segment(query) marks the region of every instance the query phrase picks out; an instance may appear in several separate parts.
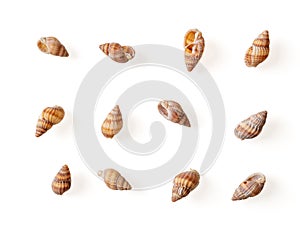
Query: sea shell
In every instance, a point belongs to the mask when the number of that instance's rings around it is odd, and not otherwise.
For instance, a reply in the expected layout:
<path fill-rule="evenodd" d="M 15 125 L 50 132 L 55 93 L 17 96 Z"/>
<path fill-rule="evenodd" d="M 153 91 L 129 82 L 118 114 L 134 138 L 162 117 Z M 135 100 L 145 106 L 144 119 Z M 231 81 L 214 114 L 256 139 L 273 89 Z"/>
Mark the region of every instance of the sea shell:
<path fill-rule="evenodd" d="M 116 43 L 104 43 L 106 44 L 101 44 L 99 47 L 101 50 L 113 60 L 120 63 L 125 63 L 134 58 L 135 54 L 135 50 L 132 47 L 128 46 L 121 46 L 120 44 Z"/>
<path fill-rule="evenodd" d="M 232 198 L 233 201 L 246 199 L 250 197 L 253 197 L 259 194 L 262 190 L 264 186 L 266 180 L 265 176 L 261 173 L 255 173 L 251 175 L 245 180 L 245 181 L 241 183 L 237 189 L 235 191 Z"/>
<path fill-rule="evenodd" d="M 268 57 L 269 53 L 269 45 L 270 43 L 269 38 L 269 34 L 267 30 L 265 30 L 254 40 L 253 44 L 247 51 L 245 57 L 245 62 L 248 67 L 255 67 L 262 62 Z"/>
<path fill-rule="evenodd" d="M 103 135 L 108 138 L 113 138 L 122 128 L 123 124 L 122 115 L 118 105 L 116 105 L 108 115 L 106 119 L 104 121 L 101 128 L 102 132 Z"/>
<path fill-rule="evenodd" d="M 39 119 L 38 120 L 36 127 L 36 131 L 35 136 L 38 137 L 39 137 L 49 130 L 52 126 L 59 123 L 64 117 L 65 113 L 62 107 L 58 106 L 53 106 L 55 107 L 48 107 L 44 109 Z"/>
<path fill-rule="evenodd" d="M 260 134 L 264 125 L 266 121 L 267 115 L 267 111 L 263 111 L 256 114 L 252 115 L 248 118 L 239 123 L 237 127 L 235 128 L 234 132 L 236 136 L 237 137 L 241 139 L 241 140 L 254 138 Z"/>
<path fill-rule="evenodd" d="M 158 103 L 158 110 L 161 115 L 168 120 L 169 120 L 175 123 L 189 127 L 191 126 L 188 118 L 182 108 L 180 104 L 174 101 L 169 100 L 165 100 Z"/>
<path fill-rule="evenodd" d="M 54 56 L 68 57 L 69 55 L 66 49 L 60 42 L 57 38 L 53 37 L 42 37 L 37 43 L 38 48 L 43 52 L 49 54 L 56 55 Z"/>
<path fill-rule="evenodd" d="M 185 63 L 188 71 L 191 72 L 197 64 L 200 59 L 201 58 L 204 51 L 205 46 L 205 42 L 201 32 L 197 29 L 193 29 L 188 31 L 185 35 L 184 40 L 184 46 L 185 52 L 184 50 L 185 58 Z"/>
<path fill-rule="evenodd" d="M 100 170 L 97 174 L 103 178 L 105 183 L 110 189 L 117 190 L 131 190 L 132 188 L 131 186 L 125 178 L 117 171 L 113 169 L 105 169 L 104 171 Z"/>
<path fill-rule="evenodd" d="M 190 169 L 192 170 L 188 171 L 179 174 L 175 177 L 173 182 L 172 197 L 172 201 L 174 202 L 181 199 L 181 198 L 185 197 L 193 190 L 197 187 L 199 183 L 200 177 L 199 173 L 195 170 Z"/>
<path fill-rule="evenodd" d="M 71 186 L 71 174 L 69 169 L 67 165 L 64 165 L 57 174 L 54 179 L 52 183 L 52 188 L 53 192 L 59 195 L 61 195 L 65 192 L 69 190 Z"/>

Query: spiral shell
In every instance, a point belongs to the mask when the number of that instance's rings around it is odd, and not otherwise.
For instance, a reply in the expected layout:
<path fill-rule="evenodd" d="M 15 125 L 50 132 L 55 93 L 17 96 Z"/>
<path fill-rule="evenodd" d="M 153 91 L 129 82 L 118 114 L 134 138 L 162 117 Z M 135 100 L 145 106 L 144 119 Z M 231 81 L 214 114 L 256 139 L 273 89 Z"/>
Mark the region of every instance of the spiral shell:
<path fill-rule="evenodd" d="M 105 169 L 104 171 L 100 170 L 99 172 L 98 170 L 98 175 L 102 177 L 103 178 L 105 183 L 110 189 L 115 190 L 131 190 L 132 188 L 131 186 L 125 178 L 117 171 L 113 169 Z"/>
<path fill-rule="evenodd" d="M 52 183 L 52 188 L 53 192 L 59 195 L 61 195 L 65 192 L 69 190 L 71 186 L 71 174 L 69 169 L 67 165 L 64 165 L 57 174 L 54 179 Z"/>
<path fill-rule="evenodd" d="M 38 48 L 43 52 L 49 54 L 56 55 L 54 56 L 68 57 L 69 55 L 66 49 L 60 42 L 57 38 L 53 37 L 42 37 L 37 43 Z"/>
<path fill-rule="evenodd" d="M 265 30 L 254 40 L 253 44 L 247 51 L 245 57 L 245 62 L 248 67 L 255 67 L 259 64 L 261 63 L 268 57 L 269 53 L 269 45 L 270 43 L 269 38 L 269 34 L 267 30 Z"/>
<path fill-rule="evenodd" d="M 113 60 L 120 63 L 125 63 L 134 58 L 135 54 L 135 50 L 132 47 L 128 46 L 121 46 L 120 44 L 116 43 L 104 43 L 106 44 L 101 44 L 99 47 L 101 50 Z"/>
<path fill-rule="evenodd" d="M 266 121 L 267 115 L 267 111 L 263 111 L 256 114 L 252 115 L 248 118 L 244 120 L 240 123 L 238 125 L 235 129 L 234 132 L 236 136 L 237 137 L 241 139 L 241 140 L 254 138 L 260 134 L 264 125 Z"/>
<path fill-rule="evenodd" d="M 205 46 L 205 42 L 201 32 L 197 29 L 193 29 L 188 31 L 185 35 L 184 40 L 184 45 L 185 53 L 184 51 L 185 57 L 185 63 L 188 71 L 191 72 L 197 64 L 200 59 L 201 58 L 204 51 Z"/>
<path fill-rule="evenodd" d="M 38 137 L 39 137 L 49 130 L 52 126 L 59 123 L 64 117 L 65 113 L 62 107 L 58 106 L 53 106 L 55 107 L 48 107 L 44 109 L 39 119 L 38 120 L 36 127 L 36 131 L 35 136 Z"/>
<path fill-rule="evenodd" d="M 168 120 L 178 124 L 183 125 L 189 127 L 191 126 L 188 118 L 182 108 L 180 104 L 174 101 L 169 100 L 165 100 L 158 103 L 158 110 L 161 115 Z"/>
<path fill-rule="evenodd" d="M 118 105 L 116 105 L 108 115 L 106 119 L 104 121 L 101 128 L 102 132 L 103 135 L 108 138 L 113 138 L 122 128 L 123 124 L 122 115 L 120 109 Z"/>
<path fill-rule="evenodd" d="M 193 190 L 197 187 L 199 183 L 200 177 L 199 173 L 195 170 L 190 169 L 192 170 L 188 171 L 179 174 L 175 177 L 173 182 L 172 197 L 172 202 L 174 202 L 181 199 L 181 198 L 185 197 Z"/>
<path fill-rule="evenodd" d="M 255 173 L 251 175 L 245 180 L 245 181 L 241 183 L 237 189 L 235 191 L 232 197 L 232 201 L 247 199 L 247 198 L 256 196 L 257 195 L 261 192 L 264 186 L 266 180 L 265 176 L 261 173 Z"/>

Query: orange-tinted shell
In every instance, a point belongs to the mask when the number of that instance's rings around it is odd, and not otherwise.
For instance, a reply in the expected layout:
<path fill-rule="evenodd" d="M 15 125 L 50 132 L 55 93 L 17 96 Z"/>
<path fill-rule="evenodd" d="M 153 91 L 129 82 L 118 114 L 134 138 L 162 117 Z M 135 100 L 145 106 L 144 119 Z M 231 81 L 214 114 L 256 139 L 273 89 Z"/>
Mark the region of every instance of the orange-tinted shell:
<path fill-rule="evenodd" d="M 191 126 L 188 118 L 182 108 L 180 104 L 174 101 L 169 100 L 165 100 L 158 103 L 158 110 L 161 115 L 168 120 L 178 124 L 183 125 L 189 127 Z"/>
<path fill-rule="evenodd" d="M 235 191 L 232 198 L 233 201 L 246 199 L 250 197 L 253 197 L 259 194 L 262 190 L 264 186 L 266 180 L 265 176 L 261 173 L 255 173 L 251 175 L 245 180 L 245 181 L 241 183 L 237 189 Z"/>
<path fill-rule="evenodd" d="M 49 54 L 56 55 L 54 56 L 68 57 L 69 55 L 66 49 L 60 42 L 57 38 L 53 37 L 42 37 L 37 43 L 38 48 L 43 52 Z"/>
<path fill-rule="evenodd" d="M 185 58 L 185 63 L 188 71 L 191 72 L 197 64 L 200 59 L 201 58 L 204 51 L 205 46 L 205 42 L 201 32 L 197 29 L 193 29 L 188 31 L 185 35 L 184 40 L 184 46 L 185 52 L 184 50 Z"/>
<path fill-rule="evenodd" d="M 200 178 L 200 174 L 195 170 L 190 169 L 192 170 L 188 171 L 179 174 L 175 177 L 173 182 L 172 197 L 172 202 L 174 202 L 181 199 L 181 198 L 185 197 L 193 190 L 198 186 Z"/>
<path fill-rule="evenodd" d="M 52 183 L 52 188 L 53 192 L 59 195 L 61 195 L 65 192 L 69 190 L 71 186 L 71 174 L 69 169 L 67 165 L 64 165 L 57 174 L 54 179 Z"/>
<path fill-rule="evenodd" d="M 103 171 L 99 171 L 98 174 L 100 176 L 103 178 L 105 183 L 110 189 L 115 190 L 131 190 L 132 188 L 131 186 L 125 178 L 117 171 L 113 169 L 106 169 Z"/>
<path fill-rule="evenodd" d="M 266 30 L 260 34 L 254 41 L 252 46 L 247 50 L 245 57 L 245 62 L 248 67 L 255 67 L 259 64 L 261 63 L 268 57 L 269 53 L 269 46 L 270 42 L 269 38 L 269 34 L 267 30 Z"/>
<path fill-rule="evenodd" d="M 36 127 L 36 131 L 35 136 L 38 137 L 39 137 L 45 133 L 54 125 L 59 123 L 64 117 L 65 113 L 62 107 L 58 106 L 53 106 L 55 107 L 48 107 L 44 109 L 39 119 L 38 120 Z"/>
<path fill-rule="evenodd" d="M 236 136 L 237 137 L 241 139 L 241 140 L 254 138 L 260 134 L 264 125 L 266 121 L 267 115 L 267 111 L 263 111 L 256 114 L 252 115 L 248 118 L 244 120 L 240 123 L 238 125 L 235 129 L 234 132 Z"/>
<path fill-rule="evenodd" d="M 123 124 L 122 115 L 120 109 L 118 105 L 116 105 L 108 115 L 106 119 L 104 121 L 101 128 L 102 133 L 105 137 L 109 138 L 113 138 L 122 128 Z"/>
<path fill-rule="evenodd" d="M 113 60 L 120 63 L 125 63 L 134 58 L 135 55 L 135 51 L 132 47 L 128 46 L 121 46 L 120 44 L 116 43 L 104 43 L 106 44 L 101 44 L 99 47 L 103 52 Z"/>

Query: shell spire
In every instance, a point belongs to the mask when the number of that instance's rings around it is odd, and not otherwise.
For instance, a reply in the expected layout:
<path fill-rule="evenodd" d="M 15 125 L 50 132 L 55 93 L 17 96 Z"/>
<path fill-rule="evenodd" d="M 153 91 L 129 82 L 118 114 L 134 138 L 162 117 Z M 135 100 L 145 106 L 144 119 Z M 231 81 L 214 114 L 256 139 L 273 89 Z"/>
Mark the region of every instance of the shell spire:
<path fill-rule="evenodd" d="M 117 171 L 113 169 L 104 169 L 106 170 L 101 171 L 103 170 L 98 171 L 98 176 L 102 177 L 103 178 L 105 183 L 107 186 L 108 187 L 113 190 L 131 190 L 132 188 L 128 181 Z"/>
<path fill-rule="evenodd" d="M 37 43 L 37 45 L 40 50 L 41 51 L 47 54 L 50 54 L 55 56 L 68 57 L 69 55 L 66 49 L 57 38 L 53 37 L 42 37 Z"/>
<path fill-rule="evenodd" d="M 181 198 L 185 197 L 199 185 L 200 178 L 200 174 L 195 170 L 190 169 L 192 170 L 184 172 L 183 172 L 179 174 L 174 178 L 173 183 L 174 184 L 172 190 L 172 202 L 176 202 L 176 201 L 181 199 Z"/>
<path fill-rule="evenodd" d="M 203 54 L 205 46 L 205 42 L 201 32 L 197 29 L 193 29 L 188 31 L 185 35 L 184 40 L 184 47 L 185 63 L 188 71 L 191 72 L 197 64 Z"/>
<path fill-rule="evenodd" d="M 104 121 L 101 127 L 102 134 L 106 137 L 108 138 L 112 138 L 122 129 L 123 125 L 122 115 L 120 109 L 118 105 L 116 105 L 108 115 Z"/>
<path fill-rule="evenodd" d="M 268 57 L 269 53 L 269 46 L 270 42 L 269 37 L 269 32 L 266 30 L 265 30 L 254 40 L 252 45 L 247 51 L 245 57 L 245 64 L 249 67 L 255 67 L 259 64 L 261 63 Z"/>
<path fill-rule="evenodd" d="M 264 186 L 266 180 L 265 176 L 261 173 L 255 173 L 251 175 L 250 175 L 245 181 L 241 183 L 237 189 L 235 191 L 232 197 L 232 201 L 241 200 L 247 199 L 247 198 L 256 196 L 257 195 L 261 192 Z"/>
<path fill-rule="evenodd" d="M 59 195 L 61 195 L 65 192 L 69 190 L 71 186 L 71 174 L 69 169 L 67 165 L 64 165 L 57 174 L 54 179 L 52 183 L 52 188 L 53 192 Z"/>
<path fill-rule="evenodd" d="M 39 137 L 48 131 L 52 126 L 61 122 L 64 117 L 65 113 L 62 107 L 58 106 L 53 106 L 55 107 L 48 107 L 43 110 L 41 115 L 39 119 L 38 120 L 36 127 L 36 131 L 35 136 L 38 137 Z"/>
<path fill-rule="evenodd" d="M 178 124 L 183 125 L 189 127 L 191 127 L 189 120 L 187 116 L 183 110 L 180 104 L 174 101 L 169 100 L 165 100 L 158 103 L 158 110 L 161 115 L 168 120 Z"/>
<path fill-rule="evenodd" d="M 247 139 L 251 139 L 257 136 L 261 133 L 262 129 L 265 124 L 267 116 L 267 111 L 263 111 L 256 114 L 252 115 L 248 118 L 239 123 L 237 127 L 235 128 L 234 132 L 236 136 L 237 137 L 242 140 Z"/>
<path fill-rule="evenodd" d="M 132 47 L 128 46 L 121 46 L 120 44 L 116 43 L 107 43 L 99 45 L 100 50 L 101 50 L 108 56 L 113 60 L 119 63 L 125 63 L 134 58 L 135 54 L 135 50 Z"/>

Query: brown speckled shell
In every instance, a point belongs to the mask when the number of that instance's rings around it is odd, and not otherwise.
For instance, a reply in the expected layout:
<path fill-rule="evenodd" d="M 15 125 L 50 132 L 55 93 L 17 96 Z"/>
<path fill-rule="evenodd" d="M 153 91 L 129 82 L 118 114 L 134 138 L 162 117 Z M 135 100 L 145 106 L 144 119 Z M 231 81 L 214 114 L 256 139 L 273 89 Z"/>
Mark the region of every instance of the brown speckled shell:
<path fill-rule="evenodd" d="M 43 52 L 49 54 L 57 56 L 66 57 L 70 56 L 69 55 L 66 49 L 60 42 L 57 38 L 53 37 L 42 37 L 37 43 L 38 48 Z"/>
<path fill-rule="evenodd" d="M 65 192 L 69 190 L 71 186 L 71 174 L 69 169 L 67 165 L 64 165 L 57 174 L 54 179 L 52 183 L 52 188 L 53 192 L 59 195 L 61 195 Z"/>
<path fill-rule="evenodd" d="M 120 63 L 125 63 L 134 58 L 135 55 L 135 51 L 132 47 L 128 46 L 121 46 L 120 44 L 116 43 L 104 43 L 106 44 L 101 44 L 99 47 L 103 52 L 113 60 Z"/>
<path fill-rule="evenodd" d="M 264 186 L 266 180 L 265 176 L 261 173 L 255 173 L 251 175 L 245 180 L 245 181 L 241 183 L 237 189 L 235 191 L 232 197 L 232 199 L 233 201 L 246 199 L 250 197 L 253 197 L 259 194 L 262 190 Z"/>
<path fill-rule="evenodd" d="M 104 179 L 104 181 L 107 186 L 108 187 L 113 190 L 131 190 L 132 188 L 131 186 L 125 178 L 117 171 L 113 169 L 106 169 L 103 171 L 99 171 L 98 174 L 100 176 Z"/>
<path fill-rule="evenodd" d="M 193 29 L 188 31 L 185 35 L 184 40 L 184 46 L 185 52 L 184 50 L 185 59 L 185 63 L 188 71 L 191 72 L 197 64 L 203 54 L 205 46 L 205 42 L 201 32 L 197 29 Z"/>
<path fill-rule="evenodd" d="M 122 115 L 120 109 L 118 105 L 116 105 L 108 115 L 106 119 L 104 121 L 101 127 L 102 134 L 106 137 L 108 138 L 112 138 L 122 129 L 123 125 Z"/>
<path fill-rule="evenodd" d="M 254 41 L 252 46 L 247 50 L 245 57 L 245 62 L 248 67 L 255 67 L 259 64 L 261 63 L 268 57 L 269 53 L 269 46 L 270 42 L 269 38 L 269 34 L 267 30 L 266 30 L 260 34 Z"/>
<path fill-rule="evenodd" d="M 188 118 L 182 108 L 180 104 L 174 101 L 169 100 L 165 100 L 158 103 L 158 110 L 161 115 L 168 120 L 178 124 L 183 125 L 189 127 L 191 126 Z"/>
<path fill-rule="evenodd" d="M 38 137 L 39 137 L 49 130 L 52 126 L 59 123 L 64 117 L 65 113 L 62 107 L 58 106 L 53 106 L 55 107 L 48 107 L 44 109 L 39 119 L 38 120 L 36 127 L 36 131 L 35 136 Z"/>
<path fill-rule="evenodd" d="M 266 121 L 267 115 L 267 111 L 263 111 L 256 114 L 252 115 L 248 118 L 244 120 L 240 123 L 238 125 L 235 129 L 234 132 L 236 136 L 237 137 L 242 140 L 246 139 L 250 139 L 255 137 L 259 135 L 261 132 L 264 125 Z"/>
<path fill-rule="evenodd" d="M 181 199 L 181 198 L 185 197 L 193 190 L 198 186 L 200 179 L 200 174 L 195 170 L 190 169 L 192 170 L 188 171 L 179 174 L 175 177 L 173 182 L 172 197 L 172 202 L 174 202 Z"/>

